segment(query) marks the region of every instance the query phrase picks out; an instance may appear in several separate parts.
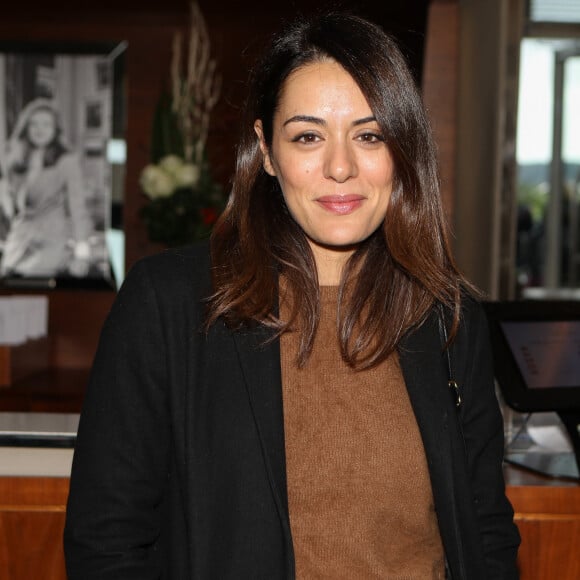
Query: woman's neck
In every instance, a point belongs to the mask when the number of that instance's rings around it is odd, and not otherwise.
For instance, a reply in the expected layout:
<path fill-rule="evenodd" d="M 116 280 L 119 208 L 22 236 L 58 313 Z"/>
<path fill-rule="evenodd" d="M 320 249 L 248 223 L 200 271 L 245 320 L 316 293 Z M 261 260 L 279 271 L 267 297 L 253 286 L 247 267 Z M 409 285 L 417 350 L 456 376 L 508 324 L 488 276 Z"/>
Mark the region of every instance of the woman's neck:
<path fill-rule="evenodd" d="M 351 247 L 345 248 L 332 248 L 321 246 L 311 242 L 310 244 L 312 249 L 317 270 L 319 286 L 336 286 L 340 284 L 343 270 L 348 260 L 356 249 Z"/>

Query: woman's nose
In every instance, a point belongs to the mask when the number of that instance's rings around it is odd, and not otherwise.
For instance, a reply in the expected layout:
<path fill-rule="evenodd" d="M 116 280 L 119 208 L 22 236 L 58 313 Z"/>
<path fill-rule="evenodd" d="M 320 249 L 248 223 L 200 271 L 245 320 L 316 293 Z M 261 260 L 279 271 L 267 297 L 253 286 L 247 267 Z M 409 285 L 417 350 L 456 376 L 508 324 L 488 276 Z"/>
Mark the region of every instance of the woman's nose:
<path fill-rule="evenodd" d="M 341 183 L 356 175 L 358 170 L 354 153 L 348 143 L 342 142 L 328 143 L 324 163 L 324 176 Z"/>

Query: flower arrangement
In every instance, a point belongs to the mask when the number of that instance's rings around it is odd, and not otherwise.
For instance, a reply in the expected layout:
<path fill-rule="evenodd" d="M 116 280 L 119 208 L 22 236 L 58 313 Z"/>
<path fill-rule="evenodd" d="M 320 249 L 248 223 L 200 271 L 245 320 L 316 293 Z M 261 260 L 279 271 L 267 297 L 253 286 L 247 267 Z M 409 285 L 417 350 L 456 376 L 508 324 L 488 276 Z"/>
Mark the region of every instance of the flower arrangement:
<path fill-rule="evenodd" d="M 216 71 L 216 61 L 210 58 L 210 42 L 205 21 L 196 2 L 191 4 L 191 23 L 186 59 L 182 58 L 182 37 L 179 32 L 174 36 L 171 69 L 171 92 L 162 94 L 154 115 L 152 141 L 152 162 L 143 169 L 140 176 L 140 184 L 143 192 L 150 200 L 141 210 L 141 216 L 145 222 L 150 240 L 172 246 L 182 245 L 208 236 L 225 203 L 222 188 L 212 178 L 206 155 L 206 146 L 211 112 L 219 97 L 221 80 Z"/>

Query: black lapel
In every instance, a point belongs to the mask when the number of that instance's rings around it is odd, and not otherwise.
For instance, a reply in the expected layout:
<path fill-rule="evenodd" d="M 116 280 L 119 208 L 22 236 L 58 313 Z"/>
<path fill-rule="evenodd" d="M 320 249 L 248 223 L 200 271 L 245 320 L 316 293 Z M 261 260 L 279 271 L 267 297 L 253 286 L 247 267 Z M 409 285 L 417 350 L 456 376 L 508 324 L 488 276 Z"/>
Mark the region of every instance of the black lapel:
<path fill-rule="evenodd" d="M 258 430 L 267 469 L 270 477 L 274 495 L 281 519 L 288 525 L 288 506 L 286 480 L 284 429 L 279 341 L 271 339 L 273 331 L 258 325 L 255 329 L 234 332 L 234 339 L 248 394 Z"/>
<path fill-rule="evenodd" d="M 442 351 L 442 345 L 439 334 L 436 314 L 432 314 L 424 324 L 401 341 L 399 352 L 400 361 L 409 395 L 428 453 L 434 450 L 436 457 L 445 451 L 439 448 L 446 438 L 444 434 L 447 428 L 450 397 L 447 386 L 447 375 L 446 360 Z"/>
<path fill-rule="evenodd" d="M 400 361 L 410 399 L 418 424 L 426 453 L 440 529 L 447 557 L 453 563 L 459 558 L 458 547 L 460 540 L 458 535 L 454 480 L 453 451 L 450 438 L 450 428 L 456 420 L 452 414 L 456 413 L 452 393 L 449 393 L 447 364 L 439 332 L 437 312 L 433 312 L 427 321 L 403 340 L 399 349 Z"/>

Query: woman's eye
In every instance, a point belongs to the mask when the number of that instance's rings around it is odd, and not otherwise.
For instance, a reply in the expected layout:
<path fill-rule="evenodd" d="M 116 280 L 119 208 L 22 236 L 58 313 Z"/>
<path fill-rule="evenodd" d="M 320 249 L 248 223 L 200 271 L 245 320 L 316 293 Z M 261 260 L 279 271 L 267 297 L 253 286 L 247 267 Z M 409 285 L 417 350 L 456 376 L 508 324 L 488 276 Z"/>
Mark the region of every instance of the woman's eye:
<path fill-rule="evenodd" d="M 293 140 L 293 142 L 304 143 L 306 144 L 318 142 L 320 138 L 317 134 L 311 133 L 304 133 L 297 135 Z"/>
<path fill-rule="evenodd" d="M 384 138 L 380 134 L 376 133 L 368 132 L 370 133 L 364 133 L 360 135 L 358 135 L 357 139 L 365 143 L 374 143 L 383 142 Z"/>

